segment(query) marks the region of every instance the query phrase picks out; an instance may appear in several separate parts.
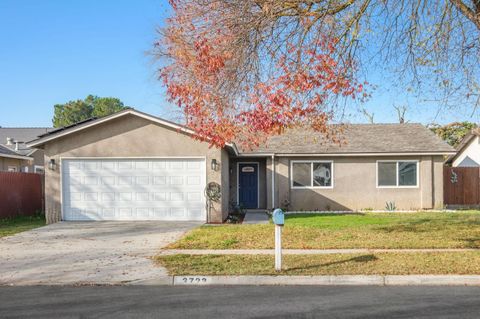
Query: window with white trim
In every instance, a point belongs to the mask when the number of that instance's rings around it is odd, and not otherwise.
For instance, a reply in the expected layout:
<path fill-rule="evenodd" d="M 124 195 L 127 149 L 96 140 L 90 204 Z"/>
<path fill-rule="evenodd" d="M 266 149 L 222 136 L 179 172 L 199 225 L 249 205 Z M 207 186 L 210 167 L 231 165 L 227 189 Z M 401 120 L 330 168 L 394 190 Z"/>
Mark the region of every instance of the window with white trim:
<path fill-rule="evenodd" d="M 291 164 L 291 188 L 333 188 L 333 162 L 329 161 L 292 161 Z"/>
<path fill-rule="evenodd" d="M 377 187 L 418 187 L 418 161 L 377 161 Z"/>

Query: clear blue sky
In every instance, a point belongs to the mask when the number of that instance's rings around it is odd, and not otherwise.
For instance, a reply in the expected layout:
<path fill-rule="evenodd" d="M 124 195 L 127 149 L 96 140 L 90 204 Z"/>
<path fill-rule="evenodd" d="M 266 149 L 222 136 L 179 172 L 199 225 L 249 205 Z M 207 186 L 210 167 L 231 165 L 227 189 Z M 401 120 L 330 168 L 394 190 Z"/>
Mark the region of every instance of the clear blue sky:
<path fill-rule="evenodd" d="M 54 104 L 84 98 L 89 94 L 118 97 L 126 104 L 149 113 L 174 119 L 174 108 L 166 102 L 164 91 L 156 77 L 151 58 L 145 53 L 151 48 L 156 35 L 155 29 L 162 24 L 169 13 L 167 0 L 0 0 L 0 118 L 0 126 L 51 126 Z M 376 122 L 391 122 L 396 120 L 392 104 L 408 103 L 413 107 L 407 117 L 410 121 L 427 123 L 433 120 L 440 122 L 469 119 L 469 113 L 441 114 L 437 118 L 431 108 L 414 107 L 416 102 L 396 92 L 382 75 L 372 70 L 369 80 L 380 86 L 367 106 L 375 113 Z M 351 110 L 352 121 L 364 121 L 363 117 Z"/>

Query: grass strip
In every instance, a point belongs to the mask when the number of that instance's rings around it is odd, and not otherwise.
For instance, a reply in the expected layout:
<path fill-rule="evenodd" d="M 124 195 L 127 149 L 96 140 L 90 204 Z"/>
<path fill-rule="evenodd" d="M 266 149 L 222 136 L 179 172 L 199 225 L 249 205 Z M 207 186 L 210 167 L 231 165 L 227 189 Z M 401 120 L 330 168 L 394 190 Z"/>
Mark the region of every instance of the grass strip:
<path fill-rule="evenodd" d="M 284 270 L 280 273 L 274 271 L 274 257 L 262 255 L 180 255 L 157 256 L 155 260 L 157 264 L 166 267 L 170 275 L 293 275 L 404 275 L 437 274 L 480 274 L 480 252 L 452 252 L 447 253 L 385 253 L 363 254 L 331 255 L 285 255 L 283 261 Z"/>
<path fill-rule="evenodd" d="M 13 235 L 17 233 L 33 229 L 38 227 L 45 226 L 45 220 L 44 216 L 40 215 L 33 216 L 20 216 L 12 218 L 0 219 L 0 238 L 3 237 Z"/>
<path fill-rule="evenodd" d="M 309 214 L 288 215 L 283 230 L 282 243 L 285 249 L 337 249 L 360 248 L 395 248 L 402 249 L 425 248 L 480 248 L 480 211 L 468 211 L 453 213 L 410 213 L 406 214 L 394 213 L 374 213 L 341 215 Z M 202 226 L 188 233 L 181 239 L 167 247 L 171 249 L 272 249 L 274 245 L 274 225 L 240 225 Z"/>

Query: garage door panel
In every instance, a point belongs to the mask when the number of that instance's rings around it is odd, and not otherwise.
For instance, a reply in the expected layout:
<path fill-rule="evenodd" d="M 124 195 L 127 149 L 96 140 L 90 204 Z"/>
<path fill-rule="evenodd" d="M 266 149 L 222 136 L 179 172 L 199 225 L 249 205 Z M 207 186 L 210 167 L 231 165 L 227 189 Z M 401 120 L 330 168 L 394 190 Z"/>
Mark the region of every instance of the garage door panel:
<path fill-rule="evenodd" d="M 65 200 L 65 204 L 72 203 L 82 203 L 83 201 L 94 202 L 113 203 L 126 201 L 131 202 L 136 202 L 161 203 L 167 201 L 174 203 L 187 204 L 191 202 L 195 203 L 198 202 L 203 202 L 203 196 L 201 192 L 158 192 L 154 193 L 144 192 L 135 192 L 135 193 L 124 191 L 126 192 L 97 192 L 79 191 L 77 192 L 65 193 L 64 198 L 69 198 L 69 200 Z"/>
<path fill-rule="evenodd" d="M 71 215 L 72 220 L 197 220 L 201 221 L 205 220 L 199 215 L 203 212 L 201 208 L 172 207 L 158 208 L 146 208 L 138 207 L 136 208 L 120 208 L 117 210 L 110 208 L 76 208 L 71 211 Z"/>
<path fill-rule="evenodd" d="M 140 159 L 136 160 L 106 159 L 91 160 L 81 159 L 69 159 L 62 162 L 63 215 L 65 220 L 205 220 L 205 200 L 203 192 L 206 183 L 205 178 L 205 161 L 200 159 Z"/>
<path fill-rule="evenodd" d="M 153 204 L 149 201 L 139 201 L 134 203 L 128 202 L 122 202 L 118 201 L 110 202 L 105 202 L 83 201 L 81 202 L 71 202 L 70 205 L 64 205 L 64 208 L 70 208 L 89 209 L 94 210 L 98 208 L 112 208 L 116 209 L 123 208 L 136 208 L 140 207 L 155 208 L 182 208 L 182 207 L 191 209 L 198 208 L 204 209 L 203 203 L 195 202 L 171 202 L 167 201 L 163 202 L 156 202 Z"/>

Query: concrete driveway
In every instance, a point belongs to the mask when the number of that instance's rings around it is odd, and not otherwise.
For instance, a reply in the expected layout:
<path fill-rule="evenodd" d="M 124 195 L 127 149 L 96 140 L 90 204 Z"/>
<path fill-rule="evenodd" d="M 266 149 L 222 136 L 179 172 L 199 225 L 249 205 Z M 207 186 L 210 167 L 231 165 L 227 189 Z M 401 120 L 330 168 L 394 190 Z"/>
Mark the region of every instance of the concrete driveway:
<path fill-rule="evenodd" d="M 61 222 L 0 239 L 0 285 L 73 284 L 118 284 L 153 279 L 166 275 L 166 270 L 161 267 L 156 267 L 149 258 L 157 253 L 159 249 L 181 237 L 185 232 L 201 224 L 197 222 L 137 222 Z"/>

